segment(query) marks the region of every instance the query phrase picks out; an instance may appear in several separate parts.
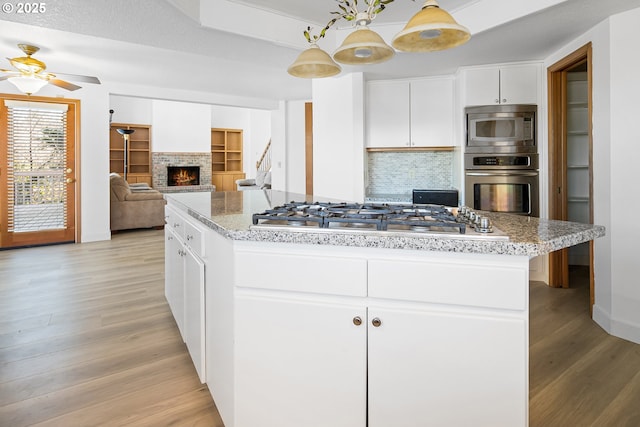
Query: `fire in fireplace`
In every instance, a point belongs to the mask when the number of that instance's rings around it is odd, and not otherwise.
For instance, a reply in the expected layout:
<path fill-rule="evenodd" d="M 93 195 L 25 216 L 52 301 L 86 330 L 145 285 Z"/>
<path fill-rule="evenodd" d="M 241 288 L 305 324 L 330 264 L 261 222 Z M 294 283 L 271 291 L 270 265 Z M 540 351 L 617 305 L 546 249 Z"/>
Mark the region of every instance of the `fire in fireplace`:
<path fill-rule="evenodd" d="M 167 166 L 167 186 L 183 186 L 200 185 L 200 166 Z"/>

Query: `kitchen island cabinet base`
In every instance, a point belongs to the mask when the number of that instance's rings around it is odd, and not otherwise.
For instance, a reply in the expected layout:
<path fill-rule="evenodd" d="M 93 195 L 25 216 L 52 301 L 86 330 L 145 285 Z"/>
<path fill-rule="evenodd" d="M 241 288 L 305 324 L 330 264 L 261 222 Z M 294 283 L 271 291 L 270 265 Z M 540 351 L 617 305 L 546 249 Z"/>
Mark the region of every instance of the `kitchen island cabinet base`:
<path fill-rule="evenodd" d="M 217 263 L 216 283 L 206 286 L 225 288 L 218 295 L 226 295 L 227 302 L 208 300 L 208 304 L 230 307 L 232 337 L 218 326 L 214 307 L 207 306 L 207 343 L 218 341 L 220 333 L 228 344 L 218 349 L 225 371 L 233 367 L 233 376 L 227 374 L 226 380 L 208 383 L 227 427 L 278 426 L 408 427 L 420 422 L 437 425 L 527 426 L 528 410 L 528 257 L 325 246 L 225 240 L 212 232 L 212 237 L 226 246 L 226 261 Z M 207 375 L 215 376 L 219 368 L 212 352 L 207 354 Z M 220 387 L 227 401 L 217 399 Z M 311 269 L 313 259 L 319 268 Z"/>

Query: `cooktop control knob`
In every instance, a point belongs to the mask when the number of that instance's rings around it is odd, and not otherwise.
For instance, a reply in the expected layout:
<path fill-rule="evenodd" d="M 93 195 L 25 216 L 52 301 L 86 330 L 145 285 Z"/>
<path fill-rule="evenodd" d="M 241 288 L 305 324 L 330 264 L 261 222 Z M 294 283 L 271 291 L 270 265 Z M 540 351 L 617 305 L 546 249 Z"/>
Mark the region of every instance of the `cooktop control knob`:
<path fill-rule="evenodd" d="M 477 232 L 484 233 L 493 233 L 493 229 L 490 218 L 484 216 L 480 216 L 479 219 L 476 224 L 475 229 Z"/>

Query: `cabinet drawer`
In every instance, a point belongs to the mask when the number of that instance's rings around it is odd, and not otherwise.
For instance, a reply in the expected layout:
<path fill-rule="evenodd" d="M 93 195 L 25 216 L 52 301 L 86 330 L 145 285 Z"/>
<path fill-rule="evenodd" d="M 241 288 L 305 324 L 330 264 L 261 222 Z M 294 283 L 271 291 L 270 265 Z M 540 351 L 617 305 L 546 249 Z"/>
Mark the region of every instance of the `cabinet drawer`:
<path fill-rule="evenodd" d="M 183 240 L 185 236 L 184 231 L 185 225 L 184 227 L 185 222 L 182 216 L 174 209 L 167 207 L 165 209 L 166 220 L 166 224 L 171 230 Z"/>
<path fill-rule="evenodd" d="M 513 268 L 489 265 L 471 265 L 458 263 L 414 262 L 371 260 L 368 267 L 369 279 L 368 293 L 370 297 L 444 304 L 460 305 L 487 308 L 522 310 L 526 309 L 528 301 L 526 285 L 529 281 L 526 269 Z"/>
<path fill-rule="evenodd" d="M 201 258 L 205 257 L 205 248 L 203 236 L 203 232 L 193 224 L 187 221 L 184 221 L 184 238 L 186 243 L 192 250 L 195 254 Z"/>
<path fill-rule="evenodd" d="M 365 259 L 353 258 L 287 254 L 247 251 L 237 252 L 235 268 L 236 285 L 241 287 L 327 294 L 335 295 L 366 296 L 367 280 L 367 263 Z"/>

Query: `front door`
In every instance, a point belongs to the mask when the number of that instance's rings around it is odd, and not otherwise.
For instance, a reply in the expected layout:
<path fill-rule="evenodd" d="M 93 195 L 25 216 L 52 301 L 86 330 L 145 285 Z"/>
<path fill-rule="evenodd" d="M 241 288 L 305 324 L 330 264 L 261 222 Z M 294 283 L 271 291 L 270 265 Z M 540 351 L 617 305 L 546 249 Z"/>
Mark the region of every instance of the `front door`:
<path fill-rule="evenodd" d="M 0 103 L 0 247 L 4 248 L 68 242 L 76 241 L 76 147 L 77 114 L 80 101 L 52 98 L 1 95 Z"/>

